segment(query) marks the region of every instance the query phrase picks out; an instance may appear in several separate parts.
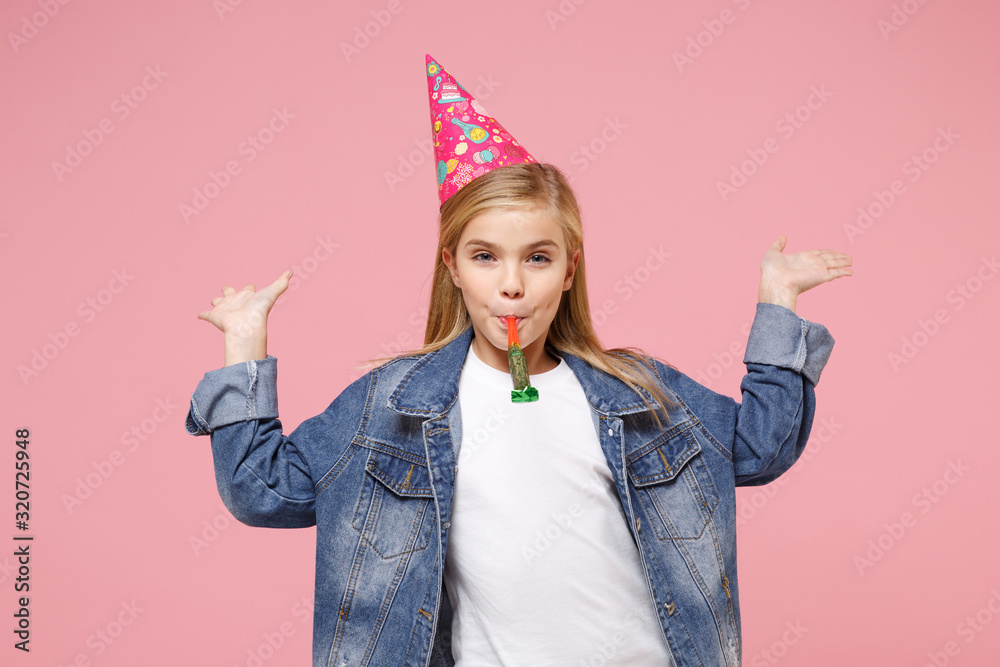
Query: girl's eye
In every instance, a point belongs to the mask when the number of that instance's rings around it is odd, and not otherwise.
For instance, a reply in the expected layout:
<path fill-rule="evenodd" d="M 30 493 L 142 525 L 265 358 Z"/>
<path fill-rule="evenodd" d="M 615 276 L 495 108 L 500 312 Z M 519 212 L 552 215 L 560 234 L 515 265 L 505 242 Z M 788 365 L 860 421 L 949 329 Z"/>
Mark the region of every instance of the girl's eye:
<path fill-rule="evenodd" d="M 538 254 L 531 256 L 530 263 L 544 263 L 549 261 L 549 258 L 544 255 Z"/>
<path fill-rule="evenodd" d="M 489 261 L 492 257 L 491 253 L 484 252 L 480 252 L 472 256 L 473 261 Z"/>

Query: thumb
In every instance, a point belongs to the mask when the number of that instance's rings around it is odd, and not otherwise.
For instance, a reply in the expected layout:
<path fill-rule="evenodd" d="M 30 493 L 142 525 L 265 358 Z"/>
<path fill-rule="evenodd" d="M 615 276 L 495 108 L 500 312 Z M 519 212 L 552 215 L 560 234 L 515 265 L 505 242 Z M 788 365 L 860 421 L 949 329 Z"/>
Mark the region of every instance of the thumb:
<path fill-rule="evenodd" d="M 772 243 L 769 250 L 777 250 L 779 253 L 783 250 L 787 242 L 787 239 L 783 233 L 777 237 Z"/>
<path fill-rule="evenodd" d="M 285 292 L 289 285 L 289 281 L 293 271 L 290 269 L 282 273 L 269 287 L 273 289 L 276 293 L 276 295 L 280 295 Z"/>

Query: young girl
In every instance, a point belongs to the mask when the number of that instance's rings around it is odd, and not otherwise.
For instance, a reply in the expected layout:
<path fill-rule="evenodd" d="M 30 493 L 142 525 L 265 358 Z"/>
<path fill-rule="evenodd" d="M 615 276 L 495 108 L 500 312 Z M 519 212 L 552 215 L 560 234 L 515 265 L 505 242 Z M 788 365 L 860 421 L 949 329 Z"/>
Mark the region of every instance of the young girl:
<path fill-rule="evenodd" d="M 835 343 L 826 328 L 795 315 L 797 294 L 852 272 L 850 255 L 824 250 L 785 254 L 781 235 L 764 254 L 757 310 L 747 344 L 741 403 L 705 388 L 671 366 L 634 348 L 603 349 L 592 326 L 586 292 L 581 221 L 577 202 L 563 174 L 553 165 L 539 164 L 472 99 L 469 113 L 467 92 L 427 55 L 427 69 L 442 205 L 434 281 L 423 348 L 383 363 L 347 387 L 327 408 L 286 436 L 277 415 L 276 358 L 266 353 L 266 318 L 292 276 L 288 270 L 264 289 L 226 287 L 199 316 L 224 331 L 225 367 L 207 372 L 193 394 L 186 430 L 211 437 L 218 489 L 233 516 L 250 526 L 318 527 L 313 660 L 318 665 L 741 665 L 741 642 L 736 560 L 735 486 L 767 484 L 790 467 L 806 446 L 815 408 L 814 387 Z M 507 318 L 513 318 L 538 401 L 512 403 Z M 469 152 L 458 145 L 479 139 L 471 163 L 489 168 L 462 170 Z"/>

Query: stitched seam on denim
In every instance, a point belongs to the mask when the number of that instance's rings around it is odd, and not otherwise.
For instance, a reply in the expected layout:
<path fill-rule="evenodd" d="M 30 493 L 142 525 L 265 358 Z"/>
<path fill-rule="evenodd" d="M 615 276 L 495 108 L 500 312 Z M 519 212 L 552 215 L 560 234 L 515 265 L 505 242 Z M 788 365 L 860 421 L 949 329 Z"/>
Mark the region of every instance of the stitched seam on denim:
<path fill-rule="evenodd" d="M 360 438 L 366 427 L 370 408 L 373 400 L 378 368 L 371 373 L 371 379 L 362 412 L 361 422 L 347 449 L 341 456 L 316 484 L 317 494 L 328 488 L 353 456 Z"/>
<path fill-rule="evenodd" d="M 677 393 L 670 390 L 673 398 L 694 421 L 694 423 L 700 427 L 702 431 L 708 438 L 710 443 L 728 460 L 732 463 L 732 453 L 720 442 L 715 437 L 710 431 L 700 420 L 693 410 L 689 407 L 684 399 Z M 660 373 L 660 368 L 657 364 L 657 372 L 660 377 L 662 387 L 667 387 L 667 382 Z M 735 403 L 732 398 L 726 397 L 725 398 Z M 681 423 L 687 423 L 687 420 Z"/>
<path fill-rule="evenodd" d="M 246 402 L 246 419 L 248 420 L 253 419 L 253 412 L 254 392 L 256 387 L 257 377 L 257 365 L 256 360 L 250 360 L 248 365 L 249 383 Z"/>
<path fill-rule="evenodd" d="M 800 337 L 794 364 L 797 372 L 801 373 L 808 355 L 807 336 L 809 328 L 809 323 L 800 318 Z"/>
<path fill-rule="evenodd" d="M 706 434 L 710 442 L 714 446 L 732 463 L 732 453 L 725 448 L 714 436 L 708 428 L 702 423 L 693 410 L 691 410 L 683 399 L 678 395 L 678 401 L 692 417 L 695 423 L 701 427 L 702 432 Z M 731 401 L 735 403 L 734 399 L 728 397 L 724 397 Z"/>
<path fill-rule="evenodd" d="M 193 414 L 195 423 L 200 433 L 210 433 L 210 426 L 201 414 L 193 397 L 192 396 L 191 405 L 191 411 Z"/>
<path fill-rule="evenodd" d="M 405 558 L 400 558 L 395 569 L 394 576 L 390 583 L 390 588 L 382 602 L 376 622 L 376 629 L 371 636 L 361 664 L 368 664 L 376 647 L 377 641 L 383 629 L 393 601 L 405 574 L 410 556 L 408 554 Z M 409 554 L 413 552 L 404 552 Z"/>
<path fill-rule="evenodd" d="M 741 641 L 736 623 L 735 610 L 735 603 L 736 593 L 731 589 L 726 597 L 730 633 L 733 638 L 736 655 L 739 656 L 740 652 Z M 725 560 L 720 547 L 720 542 L 715 524 L 712 521 L 711 526 L 712 540 L 721 574 L 724 578 L 721 585 L 727 586 L 728 575 L 725 565 Z"/>
<path fill-rule="evenodd" d="M 692 638 L 683 614 L 678 616 L 675 609 L 676 620 L 672 617 L 671 623 L 666 623 L 666 619 L 661 619 L 662 615 L 666 613 L 662 605 L 658 604 L 655 600 L 651 600 L 654 604 L 654 610 L 661 627 L 661 631 L 665 637 L 669 631 L 673 632 L 678 624 L 683 626 L 684 632 L 688 639 L 688 644 L 693 648 L 696 655 L 698 655 L 697 648 Z M 665 576 L 655 551 L 650 546 L 647 561 L 656 572 L 659 578 L 667 588 L 668 597 L 674 603 L 674 597 L 670 589 L 669 579 Z M 668 640 L 669 650 L 672 656 L 674 651 Z M 642 538 L 645 546 L 645 533 L 642 533 Z M 664 624 L 668 625 L 665 629 Z"/>
<path fill-rule="evenodd" d="M 450 402 L 444 406 L 441 410 L 437 412 L 429 410 L 422 410 L 414 408 L 401 408 L 408 412 L 426 415 L 431 415 L 444 414 L 448 412 L 453 404 L 458 400 L 458 392 L 456 391 Z M 391 396 L 389 401 L 394 401 L 405 385 L 416 370 L 421 365 L 419 361 L 407 374 Z M 428 357 L 437 354 L 437 351 L 427 354 Z"/>
<path fill-rule="evenodd" d="M 647 491 L 656 516 L 660 518 L 665 531 L 665 536 L 661 537 L 659 531 L 655 531 L 656 527 L 654 523 L 654 530 L 657 534 L 657 539 L 663 541 L 696 540 L 701 538 L 713 515 L 715 506 L 710 511 L 704 525 L 701 526 L 697 535 L 693 536 L 680 535 L 680 531 L 670 519 L 669 514 L 663 506 L 658 497 L 652 490 L 659 487 L 654 486 L 638 489 L 640 496 L 642 491 Z M 692 485 L 698 486 L 693 470 L 687 470 L 669 483 L 679 484 L 678 478 L 683 478 L 692 497 L 696 495 L 692 489 Z M 699 507 L 699 515 L 704 517 L 703 511 Z"/>
<path fill-rule="evenodd" d="M 412 377 L 415 372 L 424 365 L 441 350 L 439 350 L 429 353 L 415 363 L 406 373 L 390 397 L 390 402 L 395 402 L 398 397 Z M 430 414 L 430 411 L 413 408 L 405 408 L 406 410 L 423 414 Z"/>
<path fill-rule="evenodd" d="M 414 641 L 416 636 L 416 632 L 422 622 L 428 623 L 430 630 L 430 634 L 433 636 L 437 620 L 432 613 L 430 619 L 425 621 L 426 617 L 422 612 L 427 612 L 427 601 L 431 598 L 433 582 L 432 579 L 429 584 L 424 598 L 419 605 L 417 614 L 407 647 L 407 652 L 404 658 L 404 664 L 409 664 L 414 650 Z M 427 649 L 429 654 L 434 647 L 430 644 Z"/>
<path fill-rule="evenodd" d="M 420 503 L 421 507 L 416 508 L 415 516 L 402 551 L 386 555 L 374 542 L 369 539 L 370 532 L 368 531 L 369 519 L 374 512 L 374 520 L 375 524 L 382 510 L 384 493 L 392 493 L 377 478 L 371 477 L 375 487 L 373 487 L 373 502 L 377 493 L 378 499 L 376 507 L 369 509 L 369 514 L 364 522 L 365 530 L 361 531 L 352 523 L 352 527 L 360 533 L 361 540 L 367 544 L 384 560 L 389 560 L 402 555 L 425 549 L 429 546 L 429 530 L 427 543 L 416 547 L 419 526 L 422 522 L 430 502 L 429 498 L 418 497 L 407 501 L 402 500 L 399 502 L 407 502 Z M 374 524 L 370 531 L 376 530 Z M 381 493 L 377 492 L 381 488 Z"/>
<path fill-rule="evenodd" d="M 714 603 L 714 597 L 713 601 L 708 605 L 715 620 L 721 649 L 725 652 L 729 646 L 725 639 L 723 629 L 724 624 L 716 612 L 718 605 Z M 719 567 L 719 571 L 722 577 L 728 578 L 725 568 L 725 564 L 720 551 L 718 538 L 713 522 L 711 528 L 712 541 Z M 735 618 L 733 610 L 732 595 L 732 590 L 728 596 L 726 593 L 726 582 L 721 578 L 719 581 L 720 585 L 723 589 L 720 599 L 725 598 L 727 610 L 731 626 L 730 630 L 735 628 Z"/>
<path fill-rule="evenodd" d="M 690 430 L 694 425 L 694 418 L 674 427 L 669 431 L 662 434 L 650 443 L 637 452 L 632 453 L 626 460 L 626 464 L 631 464 L 636 460 L 643 457 L 669 440 L 685 431 Z M 695 446 L 701 449 L 697 442 L 694 442 Z M 682 454 L 688 453 L 686 449 Z M 675 462 L 671 461 L 672 466 Z"/>
<path fill-rule="evenodd" d="M 346 588 L 338 612 L 338 619 L 335 628 L 335 635 L 332 641 L 328 661 L 328 667 L 332 666 L 334 658 L 339 655 L 339 645 L 343 642 L 346 623 L 345 616 L 349 614 L 355 591 L 357 578 L 360 574 L 361 566 L 364 560 L 364 544 L 360 539 L 352 561 Z M 347 614 L 344 613 L 345 607 Z"/>
<path fill-rule="evenodd" d="M 340 458 L 315 486 L 317 496 L 329 487 L 340 474 L 352 458 L 359 448 L 356 442 L 352 441 Z"/>
<path fill-rule="evenodd" d="M 699 590 L 705 597 L 710 598 L 710 595 L 706 593 L 707 587 L 700 572 L 692 561 L 691 555 L 682 541 L 674 541 L 674 544 L 687 565 L 691 577 L 698 585 Z M 697 644 L 692 640 L 691 645 L 697 655 Z M 701 659 L 699 653 L 699 661 Z"/>
<path fill-rule="evenodd" d="M 673 474 L 665 475 L 661 472 L 649 475 L 641 476 L 637 473 L 632 472 L 635 461 L 627 463 L 629 476 L 638 489 L 640 484 L 644 484 L 649 481 L 667 482 L 675 479 L 680 475 L 683 470 L 685 465 L 700 451 L 696 442 L 696 449 L 687 449 L 682 453 L 687 457 L 682 459 L 679 457 L 672 462 L 672 466 Z"/>
<path fill-rule="evenodd" d="M 358 445 L 370 450 L 384 453 L 424 467 L 428 466 L 425 458 L 383 442 L 366 437 L 361 437 L 356 440 Z"/>
<path fill-rule="evenodd" d="M 391 474 L 378 465 L 377 462 L 369 462 L 367 469 L 388 488 L 396 494 L 406 498 L 415 497 L 429 497 L 433 494 L 430 486 L 423 486 L 419 487 L 411 486 L 405 487 L 399 484 Z M 429 473 L 425 465 L 419 465 L 420 470 L 426 472 L 429 485 Z M 404 493 L 403 488 L 408 488 L 413 491 L 422 493 Z M 417 468 L 417 464 L 411 464 L 411 471 Z M 376 476 L 375 471 L 382 474 Z"/>

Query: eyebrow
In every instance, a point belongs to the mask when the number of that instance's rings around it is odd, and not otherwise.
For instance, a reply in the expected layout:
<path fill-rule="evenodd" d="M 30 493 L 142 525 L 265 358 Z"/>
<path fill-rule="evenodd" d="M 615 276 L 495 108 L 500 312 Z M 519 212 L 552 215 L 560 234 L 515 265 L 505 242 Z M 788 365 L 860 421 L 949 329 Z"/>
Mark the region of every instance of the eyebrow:
<path fill-rule="evenodd" d="M 549 248 L 558 249 L 558 244 L 554 241 L 549 239 L 545 239 L 523 246 L 521 249 L 522 252 L 544 248 Z M 465 247 L 478 246 L 485 248 L 495 253 L 499 249 L 498 245 L 488 241 L 480 239 L 471 239 L 466 242 Z"/>

